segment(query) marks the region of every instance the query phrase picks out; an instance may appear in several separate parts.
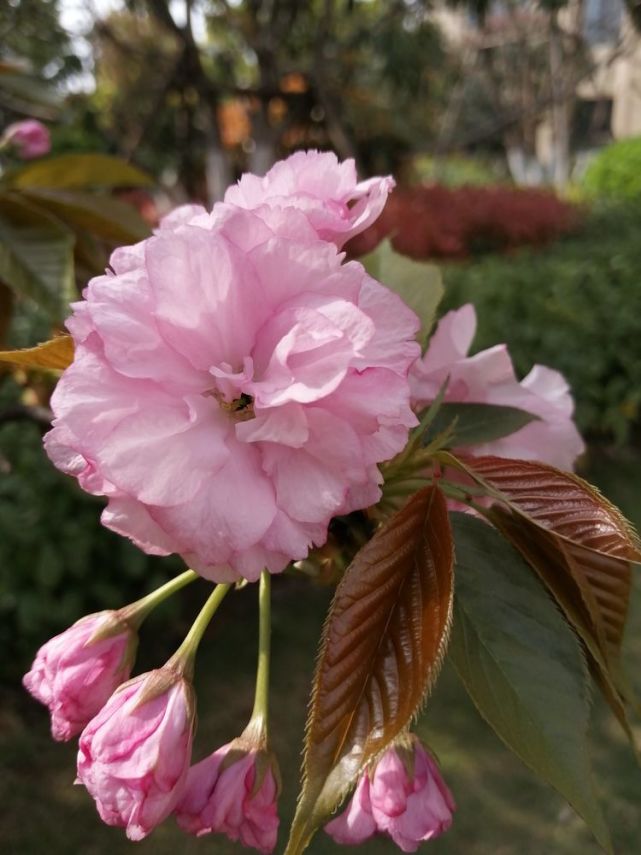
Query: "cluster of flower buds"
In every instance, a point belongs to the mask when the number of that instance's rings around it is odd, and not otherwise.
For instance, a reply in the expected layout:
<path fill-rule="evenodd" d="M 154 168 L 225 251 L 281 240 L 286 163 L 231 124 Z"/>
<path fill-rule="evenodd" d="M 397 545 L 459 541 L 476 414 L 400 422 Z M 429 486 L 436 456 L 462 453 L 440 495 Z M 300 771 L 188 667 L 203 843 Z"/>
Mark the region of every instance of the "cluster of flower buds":
<path fill-rule="evenodd" d="M 196 576 L 189 571 L 147 597 L 123 609 L 87 616 L 42 646 L 23 683 L 30 693 L 49 708 L 54 739 L 67 741 L 80 732 L 76 781 L 84 785 L 95 801 L 99 815 L 106 824 L 125 828 L 130 840 L 141 840 L 173 813 L 184 831 L 195 834 L 221 833 L 267 854 L 274 850 L 278 828 L 277 801 L 280 787 L 277 763 L 268 747 L 264 691 L 247 728 L 240 737 L 191 767 L 196 704 L 191 678 L 196 648 L 208 623 L 229 587 L 217 586 L 179 650 L 162 668 L 129 679 L 137 643 L 137 627 L 153 607 Z M 262 627 L 261 640 L 268 639 L 268 627 Z M 266 577 L 260 585 L 269 588 Z"/>
<path fill-rule="evenodd" d="M 268 573 L 261 578 L 261 642 L 254 711 L 246 730 L 237 738 L 191 766 L 196 704 L 191 680 L 195 653 L 203 632 L 230 586 L 217 585 L 183 644 L 163 667 L 128 680 L 134 662 L 138 626 L 154 606 L 195 577 L 189 571 L 143 599 L 119 611 L 107 611 L 85 617 L 48 642 L 40 650 L 23 683 L 30 693 L 50 709 L 53 738 L 66 742 L 80 732 L 76 781 L 84 785 L 95 801 L 99 815 L 106 824 L 125 828 L 128 838 L 137 842 L 172 814 L 183 831 L 199 836 L 217 832 L 263 853 L 271 853 L 276 845 L 279 822 L 277 806 L 281 777 L 276 759 L 268 746 L 267 717 L 267 691 L 269 632 Z M 432 839 L 450 827 L 454 803 L 433 759 L 415 737 L 404 736 L 361 778 L 346 811 L 325 827 L 336 842 L 347 844 L 361 843 L 378 833 L 388 834 L 403 851 L 414 852 L 420 841 Z"/>
<path fill-rule="evenodd" d="M 326 825 L 325 831 L 339 844 L 360 844 L 379 834 L 388 835 L 403 852 L 415 852 L 421 842 L 434 839 L 450 828 L 455 804 L 452 796 L 441 776 L 436 762 L 415 736 L 405 735 L 387 750 L 374 766 L 363 774 L 345 811 Z"/>

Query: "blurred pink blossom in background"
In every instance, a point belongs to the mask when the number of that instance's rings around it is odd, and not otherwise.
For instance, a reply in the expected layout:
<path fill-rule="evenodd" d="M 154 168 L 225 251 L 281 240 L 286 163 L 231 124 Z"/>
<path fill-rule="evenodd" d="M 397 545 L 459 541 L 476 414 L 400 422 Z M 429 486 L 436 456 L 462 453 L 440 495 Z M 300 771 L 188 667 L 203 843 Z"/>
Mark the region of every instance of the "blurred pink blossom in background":
<path fill-rule="evenodd" d="M 51 148 L 51 140 L 48 128 L 38 120 L 32 119 L 27 119 L 9 125 L 5 130 L 2 137 L 2 142 L 15 147 L 18 156 L 24 159 L 33 159 L 47 154 Z"/>

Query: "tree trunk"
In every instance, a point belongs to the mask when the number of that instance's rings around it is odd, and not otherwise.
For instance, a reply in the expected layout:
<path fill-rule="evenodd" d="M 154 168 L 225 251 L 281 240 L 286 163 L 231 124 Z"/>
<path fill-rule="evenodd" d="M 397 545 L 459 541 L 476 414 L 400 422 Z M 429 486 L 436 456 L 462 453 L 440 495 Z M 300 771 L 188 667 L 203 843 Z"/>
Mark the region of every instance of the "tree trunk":
<path fill-rule="evenodd" d="M 551 118 L 552 130 L 551 153 L 551 177 L 554 185 L 559 188 L 565 187 L 570 177 L 571 167 L 571 124 L 574 93 L 569 91 L 574 85 L 573 74 L 568 81 L 568 63 L 564 62 L 563 34 L 558 24 L 557 13 L 552 13 L 550 20 L 549 45 L 549 58 L 551 97 Z"/>
<path fill-rule="evenodd" d="M 250 172 L 263 176 L 277 160 L 277 154 L 278 132 L 270 126 L 267 113 L 268 105 L 263 101 L 253 118 L 252 127 L 252 134 L 254 146 L 250 152 L 248 159 Z"/>

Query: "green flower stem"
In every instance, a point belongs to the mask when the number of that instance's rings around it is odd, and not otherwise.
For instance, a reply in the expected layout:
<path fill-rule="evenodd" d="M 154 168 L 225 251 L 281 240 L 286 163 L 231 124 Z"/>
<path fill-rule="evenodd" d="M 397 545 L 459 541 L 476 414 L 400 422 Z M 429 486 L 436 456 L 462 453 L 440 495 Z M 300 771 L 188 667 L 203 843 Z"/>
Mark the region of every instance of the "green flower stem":
<path fill-rule="evenodd" d="M 195 655 L 203 635 L 211 620 L 231 587 L 231 584 L 218 584 L 214 589 L 192 625 L 187 635 L 166 666 L 182 673 L 186 678 L 191 679 L 193 676 Z"/>
<path fill-rule="evenodd" d="M 152 610 L 170 596 L 199 577 L 193 570 L 187 570 L 149 594 L 119 610 L 119 617 L 137 629 Z"/>
<path fill-rule="evenodd" d="M 269 688 L 271 633 L 271 578 L 269 572 L 264 570 L 261 575 L 259 587 L 259 647 L 254 706 L 250 725 L 260 729 L 266 734 L 268 729 L 269 719 Z"/>
<path fill-rule="evenodd" d="M 419 424 L 411 433 L 407 444 L 404 450 L 395 458 L 386 465 L 385 470 L 390 474 L 394 474 L 399 470 L 403 469 L 405 464 L 410 460 L 415 466 L 420 465 L 420 455 L 415 454 L 421 443 L 425 433 L 432 423 L 437 414 L 440 407 L 443 402 L 449 381 L 449 376 L 448 376 L 434 399 L 428 407 L 422 413 Z"/>
<path fill-rule="evenodd" d="M 468 490 L 444 480 L 440 480 L 439 485 L 443 492 L 450 498 L 464 503 L 475 510 L 483 516 L 489 519 L 488 509 L 484 506 L 474 501 L 473 497 Z"/>
<path fill-rule="evenodd" d="M 383 498 L 393 498 L 410 496 L 417 492 L 428 484 L 432 482 L 432 478 L 419 479 L 415 478 L 405 481 L 396 483 L 391 486 L 384 485 L 383 490 Z"/>

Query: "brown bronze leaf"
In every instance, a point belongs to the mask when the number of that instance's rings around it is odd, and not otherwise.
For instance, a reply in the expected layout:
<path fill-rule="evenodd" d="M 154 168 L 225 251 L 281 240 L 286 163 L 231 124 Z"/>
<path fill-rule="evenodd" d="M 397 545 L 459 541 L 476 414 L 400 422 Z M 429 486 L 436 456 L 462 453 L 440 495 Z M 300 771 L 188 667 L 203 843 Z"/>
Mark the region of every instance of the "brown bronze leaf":
<path fill-rule="evenodd" d="M 601 495 L 598 490 L 577 476 L 537 462 L 504 459 L 495 457 L 462 457 L 461 461 L 468 472 L 480 482 L 490 486 L 493 496 L 504 501 L 512 511 L 534 524 L 538 529 L 551 534 L 558 561 L 566 570 L 572 581 L 558 579 L 558 584 L 579 589 L 582 610 L 587 611 L 599 643 L 607 657 L 619 656 L 627 615 L 631 585 L 631 563 L 641 561 L 641 546 L 634 530 L 617 508 Z"/>
<path fill-rule="evenodd" d="M 323 634 L 308 718 L 303 788 L 286 855 L 302 853 L 317 827 L 333 810 L 364 769 L 408 726 L 439 672 L 449 636 L 453 588 L 453 546 L 445 499 L 438 486 L 427 487 L 412 497 L 358 553 L 337 588 Z"/>
<path fill-rule="evenodd" d="M 586 647 L 593 671 L 607 701 L 630 738 L 632 734 L 627 718 L 624 701 L 634 700 L 629 684 L 622 670 L 620 656 L 631 590 L 631 565 L 641 560 L 641 548 L 638 537 L 621 512 L 594 488 L 577 476 L 537 462 L 468 456 L 457 458 L 447 455 L 443 462 L 463 471 L 481 485 L 496 502 L 488 512 L 489 519 L 522 554 L 543 580 Z"/>

